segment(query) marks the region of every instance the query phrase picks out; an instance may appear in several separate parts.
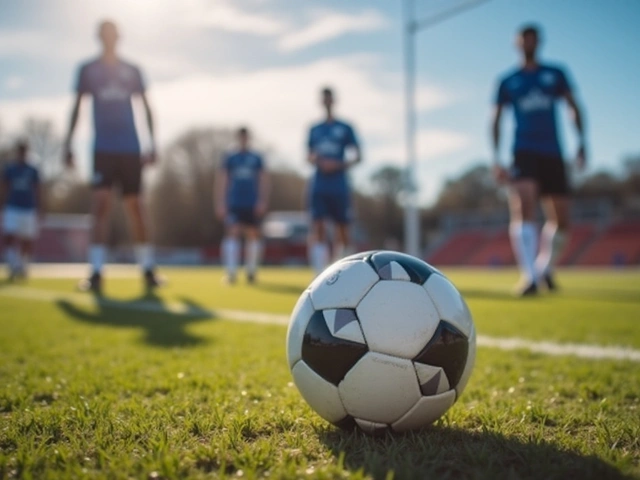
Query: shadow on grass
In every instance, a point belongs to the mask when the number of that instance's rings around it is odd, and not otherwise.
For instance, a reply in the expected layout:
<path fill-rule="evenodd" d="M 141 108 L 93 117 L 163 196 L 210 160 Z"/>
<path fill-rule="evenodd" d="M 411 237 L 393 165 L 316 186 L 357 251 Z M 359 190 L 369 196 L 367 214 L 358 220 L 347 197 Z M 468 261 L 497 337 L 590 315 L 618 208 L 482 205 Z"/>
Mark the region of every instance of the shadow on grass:
<path fill-rule="evenodd" d="M 394 471 L 393 479 L 422 479 L 433 478 L 444 479 L 475 478 L 498 479 L 506 478 L 531 479 L 575 478 L 586 479 L 624 479 L 629 478 L 600 458 L 568 451 L 547 442 L 534 440 L 526 441 L 490 432 L 472 432 L 460 429 L 433 426 L 427 429 L 402 435 L 387 434 L 381 437 L 371 437 L 356 431 L 327 430 L 319 433 L 320 439 L 350 472 L 360 471 L 377 479 L 389 478 L 387 472 Z"/>
<path fill-rule="evenodd" d="M 153 293 L 148 293 L 132 300 L 120 300 L 94 295 L 97 311 L 89 311 L 79 307 L 68 300 L 59 300 L 56 305 L 66 314 L 73 319 L 95 325 L 103 325 L 126 328 L 138 328 L 144 330 L 144 342 L 150 345 L 161 347 L 193 346 L 206 343 L 207 339 L 192 334 L 187 331 L 187 326 L 193 323 L 215 319 L 214 313 L 202 307 L 192 300 L 182 298 L 180 308 L 177 309 L 165 304 L 159 296 Z"/>

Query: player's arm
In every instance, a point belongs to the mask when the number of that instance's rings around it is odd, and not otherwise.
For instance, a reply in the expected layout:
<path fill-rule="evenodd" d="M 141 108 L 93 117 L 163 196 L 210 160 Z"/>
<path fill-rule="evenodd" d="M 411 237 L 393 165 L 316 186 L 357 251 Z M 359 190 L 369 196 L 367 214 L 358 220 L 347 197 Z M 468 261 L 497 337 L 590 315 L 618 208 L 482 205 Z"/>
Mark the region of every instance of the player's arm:
<path fill-rule="evenodd" d="M 7 169 L 5 168 L 3 171 L 3 177 L 0 190 L 0 205 L 4 206 L 6 203 L 8 195 L 10 188 L 10 182 Z"/>
<path fill-rule="evenodd" d="M 585 135 L 583 117 L 582 111 L 577 102 L 573 94 L 569 89 L 563 94 L 569 108 L 579 139 L 578 150 L 576 158 L 577 165 L 580 169 L 584 168 L 586 161 Z"/>
<path fill-rule="evenodd" d="M 270 178 L 269 174 L 265 168 L 262 168 L 259 174 L 258 185 L 257 215 L 262 216 L 266 213 L 269 198 L 271 185 Z"/>
<path fill-rule="evenodd" d="M 345 170 L 350 168 L 360 163 L 362 159 L 360 146 L 354 131 L 352 128 L 349 128 L 349 132 L 348 145 L 351 149 L 353 156 L 350 160 L 346 161 L 343 165 Z"/>
<path fill-rule="evenodd" d="M 34 193 L 36 204 L 36 212 L 39 217 L 42 217 L 44 212 L 44 207 L 43 203 L 44 197 L 43 189 L 39 174 L 37 171 L 36 173 L 34 189 Z"/>
<path fill-rule="evenodd" d="M 215 178 L 214 193 L 215 210 L 219 219 L 224 220 L 227 212 L 226 199 L 226 194 L 228 186 L 228 174 L 225 160 L 225 165 L 217 171 Z"/>
<path fill-rule="evenodd" d="M 72 110 L 68 128 L 63 147 L 63 160 L 66 166 L 70 168 L 74 167 L 74 160 L 71 146 L 80 111 L 83 93 L 79 91 L 76 95 Z"/>
<path fill-rule="evenodd" d="M 491 119 L 491 129 L 492 163 L 492 167 L 495 179 L 500 183 L 505 182 L 508 178 L 508 173 L 506 169 L 502 164 L 500 157 L 501 123 L 504 106 L 510 102 L 510 97 L 504 79 L 499 85 L 494 103 L 494 107 Z"/>
<path fill-rule="evenodd" d="M 150 154 L 146 159 L 146 163 L 151 163 L 155 162 L 156 158 L 156 146 L 154 130 L 154 121 L 152 111 L 146 94 L 142 91 L 141 96 L 142 101 L 145 111 L 145 115 L 149 132 L 151 144 L 151 150 Z"/>

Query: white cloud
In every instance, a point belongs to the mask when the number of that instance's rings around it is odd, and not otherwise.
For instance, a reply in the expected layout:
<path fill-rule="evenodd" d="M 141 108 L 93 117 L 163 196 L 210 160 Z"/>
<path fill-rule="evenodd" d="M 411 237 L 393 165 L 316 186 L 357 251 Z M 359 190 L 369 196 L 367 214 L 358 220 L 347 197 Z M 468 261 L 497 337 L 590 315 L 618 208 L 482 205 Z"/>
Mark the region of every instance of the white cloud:
<path fill-rule="evenodd" d="M 5 89 L 12 91 L 20 89 L 24 84 L 25 82 L 23 77 L 16 75 L 10 75 L 4 80 L 3 84 Z"/>
<path fill-rule="evenodd" d="M 242 33 L 263 36 L 271 36 L 282 33 L 287 27 L 287 24 L 280 19 L 266 13 L 259 14 L 238 8 L 236 3 L 218 0 L 214 3 L 202 4 L 199 0 L 191 1 L 193 13 L 185 17 L 186 22 L 193 25 L 209 28 L 214 28 L 225 31 Z"/>
<path fill-rule="evenodd" d="M 333 11 L 326 11 L 315 14 L 315 20 L 302 29 L 288 33 L 280 37 L 278 41 L 278 47 L 283 51 L 294 51 L 309 47 L 316 44 L 330 40 L 349 33 L 371 31 L 382 29 L 388 24 L 385 18 L 378 12 L 374 10 L 366 10 L 359 14 L 351 15 Z"/>

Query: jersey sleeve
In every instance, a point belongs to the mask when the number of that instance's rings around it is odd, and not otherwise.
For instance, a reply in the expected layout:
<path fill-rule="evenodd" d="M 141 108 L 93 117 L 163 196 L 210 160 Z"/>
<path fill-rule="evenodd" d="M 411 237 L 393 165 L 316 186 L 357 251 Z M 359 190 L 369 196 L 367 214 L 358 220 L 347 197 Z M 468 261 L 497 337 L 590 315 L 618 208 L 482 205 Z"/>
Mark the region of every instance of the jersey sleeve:
<path fill-rule="evenodd" d="M 562 69 L 558 69 L 557 72 L 558 81 L 557 84 L 557 96 L 561 96 L 565 95 L 573 90 L 567 76 L 566 72 Z"/>
<path fill-rule="evenodd" d="M 308 134 L 307 145 L 309 153 L 310 152 L 313 150 L 313 135 L 314 129 L 312 128 L 310 128 Z"/>
<path fill-rule="evenodd" d="M 512 102 L 511 101 L 508 90 L 506 84 L 506 80 L 502 80 L 499 85 L 495 98 L 494 105 L 506 105 Z"/>
<path fill-rule="evenodd" d="M 76 81 L 75 90 L 78 94 L 83 94 L 90 93 L 91 89 L 87 71 L 88 69 L 87 65 L 82 65 L 79 69 Z"/>
<path fill-rule="evenodd" d="M 358 147 L 359 145 L 357 137 L 354 130 L 351 126 L 348 126 L 347 133 L 347 135 L 345 139 L 345 145 L 348 146 L 353 146 Z"/>
<path fill-rule="evenodd" d="M 222 161 L 220 165 L 220 169 L 228 172 L 230 170 L 231 166 L 231 159 L 232 155 L 228 153 L 225 153 L 222 158 Z"/>
<path fill-rule="evenodd" d="M 257 170 L 259 171 L 263 171 L 265 167 L 265 163 L 262 155 L 257 154 L 256 156 L 257 160 Z"/>
<path fill-rule="evenodd" d="M 144 94 L 146 89 L 146 85 L 143 74 L 140 69 L 136 67 L 135 70 L 134 82 L 132 87 L 133 93 L 137 93 Z"/>

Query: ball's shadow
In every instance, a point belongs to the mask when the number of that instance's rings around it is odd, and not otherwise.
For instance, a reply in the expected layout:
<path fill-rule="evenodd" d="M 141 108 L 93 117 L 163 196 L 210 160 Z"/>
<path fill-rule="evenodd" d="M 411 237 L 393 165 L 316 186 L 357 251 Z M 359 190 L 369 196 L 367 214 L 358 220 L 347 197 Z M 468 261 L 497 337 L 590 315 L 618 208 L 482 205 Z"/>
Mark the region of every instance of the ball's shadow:
<path fill-rule="evenodd" d="M 359 431 L 346 431 L 331 427 L 318 431 L 319 438 L 346 469 L 351 472 L 362 472 L 377 479 L 386 479 L 393 472 L 392 479 L 459 479 L 463 478 L 510 479 L 624 479 L 629 478 L 601 459 L 593 455 L 584 455 L 566 450 L 540 439 L 524 440 L 487 431 L 477 432 L 442 426 L 433 426 L 422 430 L 401 434 L 386 433 L 373 438 Z"/>

